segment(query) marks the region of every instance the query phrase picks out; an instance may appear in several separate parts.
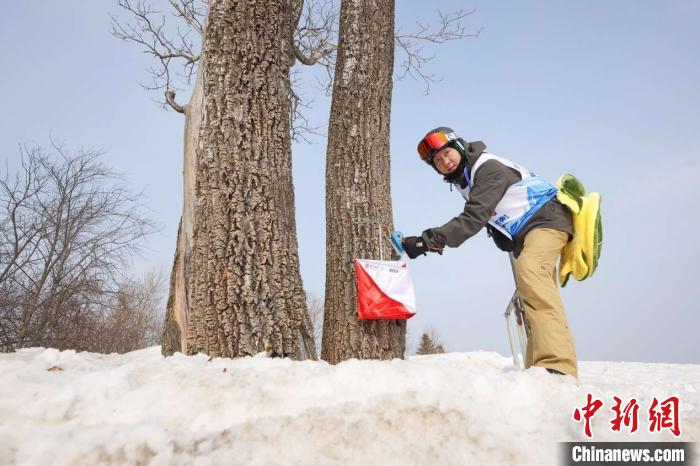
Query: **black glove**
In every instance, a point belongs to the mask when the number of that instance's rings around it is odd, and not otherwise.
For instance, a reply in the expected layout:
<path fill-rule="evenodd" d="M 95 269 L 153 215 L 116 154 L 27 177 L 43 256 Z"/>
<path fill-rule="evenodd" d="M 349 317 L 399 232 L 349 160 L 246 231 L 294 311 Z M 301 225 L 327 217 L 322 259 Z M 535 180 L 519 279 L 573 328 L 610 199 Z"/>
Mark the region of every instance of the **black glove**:
<path fill-rule="evenodd" d="M 403 239 L 403 247 L 405 251 L 410 259 L 414 259 L 420 255 L 426 255 L 428 249 L 421 236 L 410 236 Z"/>

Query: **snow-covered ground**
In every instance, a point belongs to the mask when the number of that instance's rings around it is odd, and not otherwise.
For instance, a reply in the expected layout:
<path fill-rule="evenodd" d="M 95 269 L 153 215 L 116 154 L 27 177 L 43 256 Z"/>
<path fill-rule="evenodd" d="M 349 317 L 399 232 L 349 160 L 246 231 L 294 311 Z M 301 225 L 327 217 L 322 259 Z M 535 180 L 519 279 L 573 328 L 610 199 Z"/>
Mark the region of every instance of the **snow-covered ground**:
<path fill-rule="evenodd" d="M 557 448 L 560 441 L 584 440 L 583 425 L 572 420 L 574 409 L 585 405 L 588 392 L 605 403 L 591 422 L 595 441 L 674 440 L 668 429 L 649 433 L 648 411 L 653 398 L 680 397 L 681 441 L 700 441 L 700 365 L 581 362 L 579 384 L 571 378 L 551 375 L 539 367 L 523 372 L 514 370 L 510 360 L 495 353 L 477 352 L 412 357 L 405 361 L 349 361 L 333 366 L 323 362 L 300 362 L 262 357 L 208 360 L 205 355 L 162 358 L 158 346 L 122 355 L 105 355 L 36 348 L 0 355 L 0 464 L 162 464 L 476 464 L 558 464 Z M 614 396 L 639 402 L 639 429 L 635 434 L 612 432 L 610 426 Z"/>

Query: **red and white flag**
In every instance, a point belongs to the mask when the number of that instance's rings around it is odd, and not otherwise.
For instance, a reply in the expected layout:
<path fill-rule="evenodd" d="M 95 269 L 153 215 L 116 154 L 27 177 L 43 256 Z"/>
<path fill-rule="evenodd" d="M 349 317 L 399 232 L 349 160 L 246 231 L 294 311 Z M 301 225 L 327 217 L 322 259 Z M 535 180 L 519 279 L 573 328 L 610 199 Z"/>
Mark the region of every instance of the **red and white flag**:
<path fill-rule="evenodd" d="M 415 294 L 407 263 L 402 261 L 384 261 L 356 259 L 354 264 L 357 280 L 358 316 L 360 320 L 395 319 L 407 319 L 415 315 Z"/>

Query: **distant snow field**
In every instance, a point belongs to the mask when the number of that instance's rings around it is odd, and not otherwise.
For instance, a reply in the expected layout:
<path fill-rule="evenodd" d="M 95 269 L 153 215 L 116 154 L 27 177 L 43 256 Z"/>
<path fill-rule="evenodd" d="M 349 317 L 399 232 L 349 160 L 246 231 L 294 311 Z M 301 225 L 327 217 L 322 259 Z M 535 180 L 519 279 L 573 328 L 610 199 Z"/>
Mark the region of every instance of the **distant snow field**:
<path fill-rule="evenodd" d="M 132 464 L 174 465 L 205 464 L 414 464 L 533 465 L 558 464 L 558 442 L 585 440 L 584 424 L 573 420 L 574 409 L 585 407 L 588 393 L 605 403 L 592 418 L 591 427 L 594 441 L 700 441 L 700 365 L 686 365 L 604 362 L 581 362 L 581 379 L 551 375 L 539 367 L 524 372 L 515 370 L 510 359 L 494 353 L 474 352 L 412 357 L 404 361 L 349 361 L 333 366 L 323 362 L 299 362 L 260 356 L 235 359 L 216 358 L 210 361 L 206 355 L 162 357 L 158 346 L 122 355 L 106 355 L 38 348 L 24 349 L 12 354 L 0 354 L 0 464 L 63 465 Z M 680 439 L 666 428 L 650 433 L 650 406 L 654 397 L 661 401 L 676 395 L 680 401 Z M 615 395 L 626 403 L 634 397 L 638 402 L 638 430 L 632 435 L 624 424 L 619 432 L 611 431 Z"/>

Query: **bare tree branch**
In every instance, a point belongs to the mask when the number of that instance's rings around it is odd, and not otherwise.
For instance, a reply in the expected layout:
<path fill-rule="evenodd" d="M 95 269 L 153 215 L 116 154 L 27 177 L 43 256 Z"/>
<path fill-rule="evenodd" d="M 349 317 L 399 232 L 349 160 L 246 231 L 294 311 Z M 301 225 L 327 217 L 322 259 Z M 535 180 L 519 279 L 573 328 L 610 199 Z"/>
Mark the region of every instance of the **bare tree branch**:
<path fill-rule="evenodd" d="M 439 78 L 423 69 L 425 64 L 432 60 L 434 56 L 425 54 L 423 44 L 430 43 L 439 45 L 449 41 L 458 40 L 468 37 L 479 37 L 482 29 L 472 33 L 467 33 L 462 20 L 474 13 L 474 9 L 468 12 L 461 9 L 455 12 L 446 14 L 438 11 L 439 23 L 437 27 L 432 29 L 430 25 L 419 22 L 417 24 L 417 31 L 407 34 L 401 34 L 398 30 L 395 36 L 395 42 L 398 48 L 404 53 L 405 57 L 401 64 L 401 70 L 397 75 L 398 79 L 403 79 L 407 76 L 423 81 L 425 85 L 425 94 L 429 93 L 431 83 L 438 82 Z"/>
<path fill-rule="evenodd" d="M 183 84 L 190 85 L 196 73 L 200 55 L 201 38 L 203 33 L 208 0 L 167 0 L 174 11 L 170 16 L 175 19 L 170 21 L 166 15 L 153 7 L 146 0 L 118 0 L 117 5 L 130 15 L 134 23 L 124 23 L 115 17 L 111 17 L 111 33 L 119 39 L 136 44 L 147 54 L 155 58 L 158 65 L 148 69 L 151 79 L 151 84 L 141 84 L 147 90 L 164 90 L 165 101 L 159 102 L 164 106 L 168 105 L 178 112 L 178 105 L 172 105 L 175 99 L 168 99 L 169 91 L 174 98 L 174 93 L 182 89 L 178 87 Z M 173 74 L 173 68 L 176 64 L 182 70 Z M 180 82 L 177 78 L 185 81 Z"/>
<path fill-rule="evenodd" d="M 336 60 L 338 24 L 340 12 L 339 4 L 336 0 L 305 0 L 303 13 L 294 32 L 293 40 L 295 56 L 299 62 L 307 66 L 320 65 L 326 70 L 326 79 L 320 85 L 328 96 L 331 92 Z"/>
<path fill-rule="evenodd" d="M 208 6 L 208 0 L 205 0 L 200 3 L 194 0 L 168 0 L 179 16 L 184 19 L 187 24 L 202 36 L 204 30 L 203 19 L 206 15 L 206 11 Z"/>
<path fill-rule="evenodd" d="M 308 119 L 303 109 L 308 109 L 312 102 L 305 102 L 298 94 L 297 90 L 299 86 L 298 82 L 299 70 L 292 70 L 290 73 L 288 87 L 288 93 L 290 104 L 289 122 L 291 130 L 291 137 L 296 142 L 300 142 L 311 143 L 311 136 L 322 136 L 319 126 L 313 126 Z"/>
<path fill-rule="evenodd" d="M 175 102 L 175 94 L 176 93 L 171 90 L 167 90 L 166 92 L 165 90 L 165 96 L 167 104 L 172 108 L 179 113 L 185 113 L 184 107 L 183 107 L 179 105 Z"/>
<path fill-rule="evenodd" d="M 334 66 L 335 60 L 334 55 L 337 49 L 336 37 L 339 17 L 339 8 L 334 0 L 307 0 L 304 6 L 303 13 L 293 35 L 293 42 L 295 46 L 295 57 L 303 64 L 311 66 L 322 60 L 321 65 L 326 66 Z"/>
<path fill-rule="evenodd" d="M 112 17 L 111 32 L 115 37 L 138 46 L 147 54 L 155 58 L 156 65 L 147 69 L 151 80 L 150 84 L 141 84 L 144 89 L 163 91 L 164 98 L 159 103 L 180 113 L 184 113 L 184 107 L 175 102 L 176 93 L 191 85 L 201 59 L 200 51 L 209 0 L 168 0 L 170 12 L 162 12 L 152 6 L 148 0 L 117 0 L 117 5 L 131 18 L 132 24 Z M 339 12 L 339 0 L 293 0 L 292 6 L 298 13 L 296 26 L 290 39 L 294 59 L 305 66 L 322 66 L 326 75 L 317 81 L 318 86 L 329 96 L 332 90 L 336 59 Z M 474 11 L 459 10 L 448 15 L 438 11 L 439 24 L 435 27 L 419 22 L 416 31 L 404 35 L 397 31 L 395 43 L 405 56 L 397 71 L 397 78 L 402 79 L 408 76 L 424 82 L 426 95 L 439 78 L 425 70 L 425 66 L 433 57 L 424 51 L 424 44 L 439 44 L 468 37 L 478 37 L 481 30 L 471 34 L 466 31 L 462 21 Z M 309 103 L 304 103 L 300 96 L 298 75 L 294 73 L 288 85 L 291 113 L 290 129 L 293 140 L 310 142 L 310 135 L 319 135 L 319 127 L 313 127 L 303 111 L 309 107 Z"/>
<path fill-rule="evenodd" d="M 291 38 L 291 42 L 295 59 L 303 65 L 308 66 L 320 65 L 324 68 L 327 77 L 324 82 L 319 84 L 326 94 L 330 95 L 332 88 L 332 82 L 335 65 L 335 55 L 337 48 L 337 43 L 336 39 L 339 15 L 339 6 L 337 0 L 298 0 L 299 10 L 295 28 Z M 297 142 L 311 143 L 311 136 L 322 136 L 319 126 L 313 126 L 307 116 L 305 110 L 310 108 L 310 102 L 305 102 L 300 93 L 300 70 L 295 68 L 290 74 L 288 93 L 290 104 L 290 125 L 292 139 Z"/>

